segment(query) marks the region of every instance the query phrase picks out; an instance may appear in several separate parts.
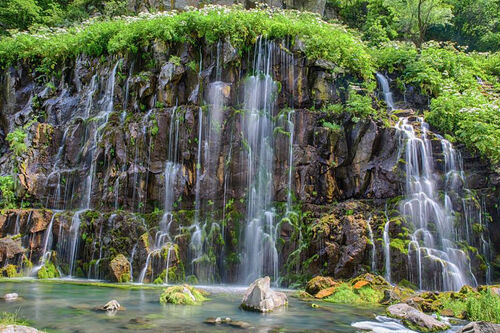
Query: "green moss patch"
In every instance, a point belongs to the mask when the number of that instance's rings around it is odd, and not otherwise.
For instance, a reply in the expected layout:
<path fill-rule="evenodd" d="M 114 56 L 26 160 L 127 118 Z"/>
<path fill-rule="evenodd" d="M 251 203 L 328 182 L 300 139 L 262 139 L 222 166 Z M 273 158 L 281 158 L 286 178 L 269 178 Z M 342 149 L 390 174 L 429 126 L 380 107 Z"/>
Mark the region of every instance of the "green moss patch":
<path fill-rule="evenodd" d="M 382 300 L 384 295 L 383 291 L 374 288 L 369 285 L 364 286 L 358 289 L 354 289 L 349 283 L 343 283 L 338 286 L 333 294 L 325 299 L 323 299 L 327 302 L 335 303 L 352 304 L 378 304 Z"/>
<path fill-rule="evenodd" d="M 40 279 L 45 279 L 61 277 L 56 267 L 52 262 L 48 261 L 45 265 L 41 267 L 37 273 L 37 277 Z"/>
<path fill-rule="evenodd" d="M 202 291 L 195 288 L 186 284 L 183 284 L 166 288 L 160 297 L 160 303 L 165 304 L 169 303 L 173 304 L 184 305 L 199 305 L 207 300 L 207 299 Z"/>

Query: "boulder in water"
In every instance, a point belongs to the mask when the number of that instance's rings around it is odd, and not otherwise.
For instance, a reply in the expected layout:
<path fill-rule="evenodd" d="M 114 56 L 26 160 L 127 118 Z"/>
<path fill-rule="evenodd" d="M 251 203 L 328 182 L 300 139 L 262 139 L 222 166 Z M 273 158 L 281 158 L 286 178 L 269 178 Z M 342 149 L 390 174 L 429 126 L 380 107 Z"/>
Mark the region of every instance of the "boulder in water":
<path fill-rule="evenodd" d="M 262 312 L 269 312 L 284 305 L 288 304 L 287 296 L 284 293 L 271 290 L 270 285 L 270 279 L 267 275 L 266 277 L 258 279 L 251 284 L 245 293 L 243 297 L 241 307 L 246 310 Z"/>
<path fill-rule="evenodd" d="M 126 257 L 122 254 L 118 254 L 110 263 L 110 267 L 112 274 L 114 278 L 117 282 L 126 282 L 130 281 L 130 263 Z"/>
<path fill-rule="evenodd" d="M 112 300 L 108 302 L 104 305 L 104 306 L 96 308 L 96 310 L 101 311 L 105 311 L 111 313 L 115 313 L 120 310 L 124 310 L 124 309 L 116 300 Z"/>
<path fill-rule="evenodd" d="M 3 296 L 3 299 L 6 301 L 12 301 L 17 300 L 19 296 L 18 295 L 17 293 L 8 293 Z"/>
<path fill-rule="evenodd" d="M 477 321 L 479 322 L 472 322 L 466 325 L 460 329 L 457 333 L 500 333 L 500 324 L 495 324 L 482 321 Z"/>
<path fill-rule="evenodd" d="M 160 303 L 166 304 L 167 303 L 183 305 L 199 305 L 208 299 L 204 296 L 204 292 L 186 284 L 181 285 L 169 287 L 165 289 L 160 297 Z"/>
<path fill-rule="evenodd" d="M 401 319 L 405 325 L 411 329 L 424 332 L 429 332 L 440 331 L 448 329 L 449 325 L 445 323 L 439 321 L 433 317 L 422 312 L 404 303 L 400 303 L 398 304 L 392 305 L 387 308 L 387 311 L 390 316 Z"/>

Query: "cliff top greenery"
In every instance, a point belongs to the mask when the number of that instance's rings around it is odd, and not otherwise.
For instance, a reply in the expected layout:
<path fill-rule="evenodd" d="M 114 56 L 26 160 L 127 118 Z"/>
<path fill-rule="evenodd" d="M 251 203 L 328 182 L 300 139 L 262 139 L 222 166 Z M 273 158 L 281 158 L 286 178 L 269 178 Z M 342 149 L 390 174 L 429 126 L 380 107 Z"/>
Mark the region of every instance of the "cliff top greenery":
<path fill-rule="evenodd" d="M 77 26 L 36 33 L 20 32 L 0 40 L 0 64 L 4 66 L 23 60 L 35 64 L 44 64 L 50 67 L 57 62 L 83 54 L 94 56 L 113 54 L 136 53 L 139 49 L 156 41 L 188 43 L 196 43 L 200 38 L 210 43 L 223 38 L 229 38 L 234 46 L 241 50 L 255 43 L 256 39 L 260 36 L 272 39 L 284 38 L 288 36 L 299 36 L 304 40 L 307 56 L 311 59 L 324 58 L 364 78 L 370 77 L 374 70 L 373 63 L 366 47 L 358 37 L 343 26 L 322 21 L 317 15 L 290 10 L 281 10 L 266 8 L 245 10 L 241 7 L 208 6 L 201 9 L 192 9 L 182 12 L 161 12 L 153 14 L 144 14 L 134 17 L 119 17 L 105 21 L 95 20 L 85 22 Z"/>

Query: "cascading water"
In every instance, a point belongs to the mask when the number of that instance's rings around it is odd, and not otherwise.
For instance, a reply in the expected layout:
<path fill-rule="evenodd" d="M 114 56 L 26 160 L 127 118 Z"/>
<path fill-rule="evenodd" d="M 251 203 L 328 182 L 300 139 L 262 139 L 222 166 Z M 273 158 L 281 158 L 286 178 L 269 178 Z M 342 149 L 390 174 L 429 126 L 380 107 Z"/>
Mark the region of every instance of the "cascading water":
<path fill-rule="evenodd" d="M 288 152 L 289 156 L 288 163 L 288 177 L 287 200 L 287 205 L 286 212 L 290 212 L 292 208 L 292 196 L 293 186 L 292 182 L 293 174 L 293 155 L 294 133 L 294 125 L 293 118 L 294 114 L 295 114 L 293 110 L 290 110 L 287 115 L 287 121 L 289 136 L 289 147 Z"/>
<path fill-rule="evenodd" d="M 170 110 L 170 121 L 167 158 L 164 171 L 164 201 L 163 206 L 164 212 L 159 225 L 159 229 L 156 233 L 153 246 L 149 249 L 145 264 L 140 273 L 138 280 L 139 283 L 143 283 L 150 269 L 150 281 L 154 281 L 154 265 L 161 266 L 161 263 L 154 262 L 161 260 L 161 256 L 162 250 L 166 247 L 168 252 L 168 256 L 167 260 L 170 260 L 170 252 L 171 244 L 170 229 L 173 218 L 172 211 L 175 200 L 175 187 L 182 167 L 177 158 L 178 152 L 179 128 L 179 119 L 177 106 Z M 166 276 L 168 276 L 168 261 L 167 266 Z"/>
<path fill-rule="evenodd" d="M 420 117 L 413 123 L 407 118 L 402 118 L 396 126 L 401 135 L 401 146 L 404 151 L 405 160 L 406 182 L 405 188 L 406 198 L 401 205 L 401 213 L 414 228 L 409 247 L 410 278 L 422 289 L 435 290 L 459 290 L 464 284 L 477 285 L 476 279 L 470 268 L 470 263 L 466 253 L 462 250 L 457 248 L 456 242 L 460 240 L 460 233 L 455 225 L 456 215 L 448 192 L 459 186 L 463 186 L 462 180 L 462 172 L 457 167 L 457 155 L 449 142 L 442 138 L 436 136 L 436 140 L 441 140 L 442 153 L 445 164 L 445 176 L 444 193 L 441 199 L 438 194 L 437 175 L 434 171 L 435 162 L 428 131 L 428 126 Z"/>
<path fill-rule="evenodd" d="M 369 238 L 371 245 L 372 248 L 371 253 L 371 262 L 370 266 L 371 270 L 372 273 L 376 271 L 376 246 L 372 229 L 370 223 L 372 220 L 372 218 L 371 215 L 367 222 L 367 227 Z"/>
<path fill-rule="evenodd" d="M 394 104 L 393 95 L 390 89 L 389 82 L 385 75 L 382 74 L 377 72 L 376 75 L 377 80 L 382 88 L 382 92 L 384 96 L 384 99 L 387 105 L 387 108 L 391 111 L 395 109 Z"/>
<path fill-rule="evenodd" d="M 273 275 L 274 280 L 278 280 L 278 257 L 276 247 L 277 228 L 274 222 L 275 213 L 272 208 L 273 176 L 273 120 L 274 98 L 277 88 L 271 74 L 272 59 L 274 44 L 261 38 L 256 43 L 254 59 L 254 75 L 248 77 L 245 83 L 244 100 L 243 138 L 246 144 L 246 165 L 248 193 L 247 204 L 247 213 L 242 252 L 241 269 L 240 274 L 242 282 L 249 282 L 265 274 Z"/>
<path fill-rule="evenodd" d="M 386 224 L 385 222 L 383 236 L 384 245 L 385 267 L 385 278 L 390 284 L 391 282 L 391 261 L 390 257 L 391 253 L 390 248 L 390 236 L 389 234 L 390 220 L 387 213 L 387 206 L 386 204 L 385 210 Z"/>
<path fill-rule="evenodd" d="M 62 240 L 58 245 L 58 252 L 62 254 L 62 258 L 68 265 L 68 276 L 71 277 L 74 272 L 75 264 L 78 254 L 80 235 L 81 215 L 86 211 L 91 208 L 91 202 L 92 188 L 96 171 L 97 163 L 97 157 L 95 153 L 101 140 L 105 128 L 108 122 L 109 116 L 114 111 L 114 96 L 116 72 L 121 60 L 118 60 L 115 64 L 106 81 L 104 92 L 102 97 L 97 104 L 100 110 L 96 117 L 93 118 L 89 126 L 86 130 L 92 133 L 82 148 L 81 154 L 84 155 L 85 153 L 90 164 L 89 170 L 85 178 L 83 187 L 82 196 L 80 200 L 79 210 L 75 212 L 71 220 L 68 232 L 61 224 L 58 239 Z M 96 90 L 96 76 L 92 76 L 89 91 L 85 105 L 84 112 L 86 117 L 90 118 L 93 107 L 92 101 Z"/>

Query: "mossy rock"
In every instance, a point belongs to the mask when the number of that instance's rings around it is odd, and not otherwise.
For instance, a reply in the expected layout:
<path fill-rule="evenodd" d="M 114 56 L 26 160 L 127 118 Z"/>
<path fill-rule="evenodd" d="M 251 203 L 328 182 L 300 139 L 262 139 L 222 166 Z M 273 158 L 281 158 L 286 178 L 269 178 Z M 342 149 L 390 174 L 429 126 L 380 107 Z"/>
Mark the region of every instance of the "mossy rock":
<path fill-rule="evenodd" d="M 21 275 L 17 270 L 18 268 L 16 265 L 10 264 L 0 269 L 0 275 L 10 278 L 22 276 Z"/>
<path fill-rule="evenodd" d="M 354 285 L 361 281 L 365 281 L 369 283 L 372 287 L 391 287 L 391 285 L 381 276 L 368 273 L 359 276 L 350 280 L 351 285 Z"/>
<path fill-rule="evenodd" d="M 45 279 L 61 277 L 60 276 L 59 272 L 56 267 L 52 262 L 49 261 L 45 263 L 45 265 L 40 268 L 37 273 L 37 277 L 40 279 Z"/>
<path fill-rule="evenodd" d="M 164 304 L 171 303 L 169 304 L 188 305 L 201 305 L 206 299 L 207 294 L 204 292 L 186 284 L 183 284 L 166 288 L 160 297 L 160 303 Z"/>
<path fill-rule="evenodd" d="M 329 277 L 317 276 L 313 278 L 307 283 L 305 291 L 311 295 L 315 295 L 320 291 L 327 288 L 335 286 L 337 283 L 331 278 Z"/>

